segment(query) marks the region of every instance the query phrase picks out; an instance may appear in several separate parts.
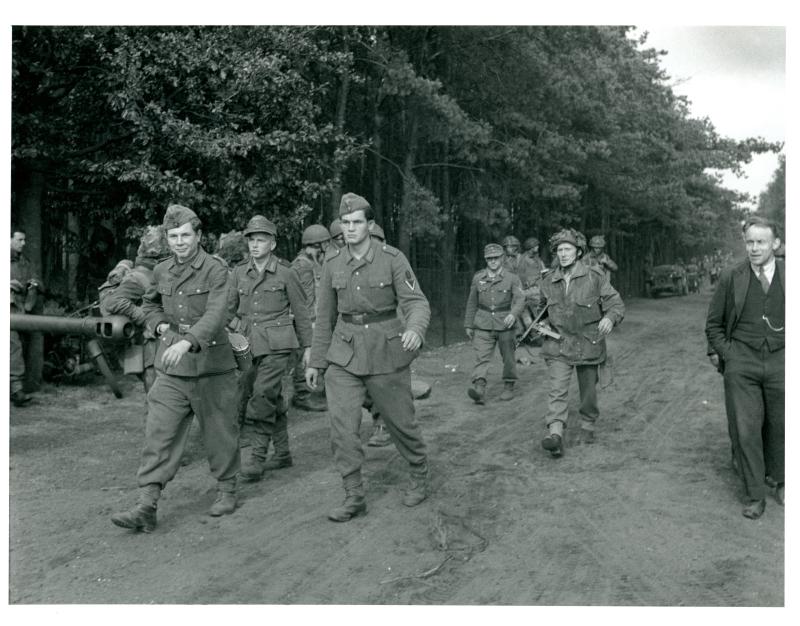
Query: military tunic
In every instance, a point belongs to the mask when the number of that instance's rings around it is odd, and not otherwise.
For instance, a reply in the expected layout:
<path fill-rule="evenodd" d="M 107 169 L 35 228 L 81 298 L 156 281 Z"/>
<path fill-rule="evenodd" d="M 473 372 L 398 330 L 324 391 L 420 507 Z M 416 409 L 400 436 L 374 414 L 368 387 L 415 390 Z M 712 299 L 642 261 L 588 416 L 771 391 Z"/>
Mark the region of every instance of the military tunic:
<path fill-rule="evenodd" d="M 498 345 L 503 361 L 503 381 L 512 382 L 517 380 L 515 353 L 515 327 L 506 328 L 503 319 L 510 314 L 519 317 L 526 302 L 518 276 L 501 267 L 496 275 L 491 276 L 488 269 L 479 270 L 473 277 L 465 311 L 464 325 L 466 329 L 474 329 L 472 341 L 476 356 L 476 363 L 472 375 L 473 382 L 479 379 L 486 379 L 490 362 L 495 350 Z"/>
<path fill-rule="evenodd" d="M 543 353 L 548 366 L 550 381 L 548 426 L 558 421 L 562 430 L 568 415 L 567 401 L 572 369 L 576 369 L 581 399 L 580 413 L 582 420 L 581 428 L 592 430 L 599 415 L 596 396 L 598 365 L 606 361 L 606 339 L 598 333 L 598 323 L 606 316 L 615 326 L 623 320 L 625 310 L 623 302 L 618 292 L 612 287 L 604 270 L 598 266 L 588 266 L 581 260 L 576 260 L 568 284 L 561 269 L 556 269 L 545 275 L 540 284 L 541 294 L 540 306 L 548 305 L 547 320 L 552 328 L 562 336 L 557 340 L 546 336 L 544 340 Z"/>
<path fill-rule="evenodd" d="M 23 291 L 17 291 L 12 288 L 10 296 L 10 312 L 20 314 L 29 312 L 33 307 L 31 299 L 36 297 L 36 292 L 29 289 L 30 281 L 39 281 L 34 278 L 32 267 L 26 257 L 12 250 L 10 260 L 10 279 L 18 281 Z M 25 363 L 23 341 L 18 331 L 10 330 L 10 364 L 9 368 L 10 380 L 10 392 L 23 391 L 25 375 Z"/>
<path fill-rule="evenodd" d="M 252 394 L 247 404 L 242 429 L 242 445 L 252 445 L 254 455 L 259 458 L 265 456 L 270 441 L 279 429 L 282 437 L 286 430 L 286 404 L 282 395 L 282 379 L 293 351 L 310 346 L 312 338 L 310 313 L 306 296 L 297 273 L 286 261 L 271 254 L 263 271 L 259 272 L 251 258 L 237 265 L 232 272 L 229 300 L 230 328 L 246 335 L 250 342 L 255 371 Z"/>
<path fill-rule="evenodd" d="M 323 265 L 310 257 L 302 250 L 291 264 L 297 273 L 307 298 L 309 313 L 312 325 L 316 319 L 317 292 Z M 294 394 L 293 398 L 295 402 L 303 401 L 312 395 L 306 384 L 304 369 L 302 362 L 303 350 L 299 349 L 292 354 L 289 366 L 292 371 Z M 325 392 L 320 389 L 318 393 L 322 394 Z"/>
<path fill-rule="evenodd" d="M 148 395 L 148 412 L 145 433 L 145 443 L 138 475 L 139 486 L 157 483 L 163 486 L 173 478 L 179 467 L 194 412 L 200 423 L 211 472 L 220 482 L 233 482 L 239 470 L 238 427 L 236 419 L 236 364 L 225 330 L 227 316 L 228 272 L 225 263 L 199 248 L 196 256 L 180 264 L 174 256 L 158 264 L 154 270 L 154 284 L 144 294 L 142 307 L 147 328 L 155 335 L 159 324 L 166 323 L 170 326 L 159 338 L 156 359 L 157 377 Z M 165 368 L 162 359 L 165 349 L 184 338 L 193 345 L 176 365 Z"/>
<path fill-rule="evenodd" d="M 430 307 L 405 256 L 396 248 L 372 239 L 365 255 L 360 260 L 352 256 L 349 246 L 328 251 L 323 266 L 310 364 L 313 368 L 326 369 L 326 392 L 328 400 L 334 461 L 343 477 L 360 469 L 364 456 L 359 433 L 363 404 L 367 391 L 382 417 L 399 452 L 413 466 L 422 467 L 426 460 L 426 450 L 419 426 L 415 420 L 409 366 L 419 351 L 404 351 L 401 337 L 406 330 L 414 330 L 423 340 L 430 320 Z"/>

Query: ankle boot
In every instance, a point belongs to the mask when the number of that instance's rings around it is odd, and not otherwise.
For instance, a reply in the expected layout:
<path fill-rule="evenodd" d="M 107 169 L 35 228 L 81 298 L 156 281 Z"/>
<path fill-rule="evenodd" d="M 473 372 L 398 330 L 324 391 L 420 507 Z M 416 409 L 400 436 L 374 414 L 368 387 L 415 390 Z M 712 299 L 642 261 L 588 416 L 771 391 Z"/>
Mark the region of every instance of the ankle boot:
<path fill-rule="evenodd" d="M 360 471 L 358 470 L 346 476 L 343 480 L 345 492 L 345 498 L 342 505 L 331 510 L 328 514 L 328 520 L 339 522 L 345 522 L 359 515 L 366 514 L 367 509 L 363 486 Z"/>
<path fill-rule="evenodd" d="M 407 489 L 404 495 L 403 502 L 404 506 L 412 507 L 417 505 L 427 499 L 430 488 L 430 473 L 427 464 L 423 463 L 420 467 L 412 467 L 411 476 L 411 483 L 409 489 Z"/>
<path fill-rule="evenodd" d="M 272 435 L 274 450 L 273 456 L 262 465 L 263 471 L 267 471 L 291 467 L 293 463 L 289 447 L 289 442 L 286 413 L 282 413 L 277 416 L 276 421 L 275 429 Z"/>
<path fill-rule="evenodd" d="M 500 396 L 500 400 L 505 401 L 511 400 L 513 397 L 514 381 L 504 381 L 504 389 Z"/>
<path fill-rule="evenodd" d="M 137 504 L 127 511 L 114 514 L 111 517 L 111 522 L 120 527 L 132 529 L 148 533 L 155 529 L 157 522 L 157 502 L 160 497 L 161 489 L 161 485 L 156 483 L 151 483 L 139 489 L 139 500 Z"/>
<path fill-rule="evenodd" d="M 216 517 L 228 514 L 232 514 L 235 510 L 237 504 L 236 483 L 235 479 L 226 481 L 218 481 L 217 496 L 209 511 L 209 515 Z"/>
<path fill-rule="evenodd" d="M 240 477 L 243 482 L 255 482 L 261 479 L 265 469 L 264 465 L 267 452 L 267 447 L 259 445 L 254 445 L 241 449 L 243 459 L 240 470 Z"/>
<path fill-rule="evenodd" d="M 473 386 L 468 389 L 468 395 L 475 403 L 480 405 L 484 404 L 484 400 L 486 384 L 486 380 L 482 378 L 478 378 L 473 382 Z"/>

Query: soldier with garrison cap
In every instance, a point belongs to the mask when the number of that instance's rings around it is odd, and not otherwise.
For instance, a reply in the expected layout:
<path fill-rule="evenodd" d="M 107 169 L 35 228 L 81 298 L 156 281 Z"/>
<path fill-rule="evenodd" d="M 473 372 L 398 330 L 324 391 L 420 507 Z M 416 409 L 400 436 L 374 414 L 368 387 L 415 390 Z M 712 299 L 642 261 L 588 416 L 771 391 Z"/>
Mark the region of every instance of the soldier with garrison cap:
<path fill-rule="evenodd" d="M 317 292 L 322 268 L 322 260 L 331 238 L 328 230 L 323 225 L 315 224 L 306 228 L 303 233 L 301 242 L 303 247 L 294 260 L 292 266 L 298 274 L 301 283 L 306 294 L 312 327 L 316 319 Z M 312 393 L 306 385 L 305 376 L 305 365 L 302 361 L 303 349 L 295 350 L 289 364 L 292 371 L 294 394 L 292 398 L 292 404 L 295 408 L 311 411 L 327 411 L 327 404 L 323 391 Z"/>
<path fill-rule="evenodd" d="M 154 363 L 158 374 L 149 393 L 144 447 L 138 472 L 139 501 L 132 509 L 112 516 L 113 523 L 119 526 L 149 533 L 156 527 L 156 507 L 163 488 L 177 473 L 194 413 L 200 423 L 211 473 L 217 480 L 217 497 L 208 513 L 213 516 L 233 513 L 236 506 L 236 484 L 240 463 L 236 409 L 236 362 L 225 329 L 227 317 L 228 271 L 223 261 L 206 253 L 200 245 L 202 223 L 193 211 L 180 205 L 170 205 L 162 224 L 172 256 L 154 266 L 154 284 L 144 293 L 142 309 L 147 328 L 160 339 Z"/>
<path fill-rule="evenodd" d="M 581 260 L 586 248 L 585 236 L 573 229 L 563 229 L 551 237 L 550 246 L 559 263 L 559 267 L 545 274 L 540 284 L 540 307 L 547 307 L 545 323 L 561 337 L 545 336 L 542 352 L 547 364 L 550 386 L 546 423 L 548 434 L 541 443 L 555 458 L 563 454 L 563 436 L 568 414 L 568 394 L 573 368 L 577 374 L 580 396 L 579 412 L 581 417 L 580 442 L 593 443 L 595 439 L 595 425 L 599 415 L 596 390 L 598 379 L 598 368 L 606 362 L 606 337 L 624 317 L 624 304 L 618 292 L 612 287 L 606 274 L 600 266 L 589 266 Z"/>
<path fill-rule="evenodd" d="M 305 375 L 309 386 L 315 389 L 320 371 L 326 370 L 326 387 L 331 423 L 332 447 L 336 466 L 342 476 L 346 495 L 343 505 L 328 512 L 329 520 L 344 522 L 367 511 L 361 473 L 364 454 L 359 434 L 365 393 L 369 393 L 384 420 L 399 453 L 410 465 L 412 483 L 403 500 L 405 506 L 416 506 L 428 497 L 429 477 L 426 449 L 419 426 L 415 419 L 409 365 L 418 354 L 430 319 L 430 307 L 405 256 L 399 250 L 369 237 L 369 226 L 374 220 L 372 206 L 362 197 L 348 192 L 342 197 L 339 213 L 347 246 L 331 249 L 326 254 L 319 291 L 318 312 L 310 363 Z M 402 313 L 402 322 L 398 315 L 398 308 Z"/>
<path fill-rule="evenodd" d="M 244 234 L 248 241 L 250 257 L 235 267 L 232 273 L 229 303 L 230 330 L 246 335 L 250 343 L 255 373 L 252 392 L 246 408 L 241 438 L 244 457 L 241 473 L 243 481 L 259 481 L 265 471 L 292 466 L 287 427 L 287 408 L 282 392 L 282 379 L 293 351 L 301 348 L 305 351 L 302 360 L 304 367 L 308 360 L 312 336 L 310 312 L 306 296 L 297 273 L 288 262 L 273 254 L 276 244 L 277 228 L 271 221 L 258 214 L 248 222 Z M 266 461 L 270 441 L 274 447 L 274 457 Z"/>
<path fill-rule="evenodd" d="M 472 376 L 472 386 L 468 390 L 468 395 L 478 404 L 485 404 L 486 379 L 490 361 L 498 344 L 503 362 L 503 373 L 504 389 L 500 397 L 501 401 L 513 399 L 513 390 L 517 377 L 515 355 L 515 324 L 526 302 L 518 276 L 503 267 L 503 248 L 494 242 L 484 247 L 484 257 L 488 267 L 477 272 L 473 277 L 466 307 L 464 322 L 466 335 L 472 340 L 476 355 L 476 363 Z"/>

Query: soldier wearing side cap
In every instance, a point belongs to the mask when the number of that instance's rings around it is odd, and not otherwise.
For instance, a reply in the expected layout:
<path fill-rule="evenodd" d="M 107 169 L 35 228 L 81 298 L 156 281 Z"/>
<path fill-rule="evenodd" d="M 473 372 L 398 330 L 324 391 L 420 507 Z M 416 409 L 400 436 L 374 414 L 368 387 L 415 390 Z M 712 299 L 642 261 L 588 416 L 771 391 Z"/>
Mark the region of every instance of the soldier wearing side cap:
<path fill-rule="evenodd" d="M 345 498 L 343 505 L 328 512 L 328 518 L 341 523 L 367 511 L 361 473 L 364 453 L 359 434 L 364 400 L 368 392 L 382 416 L 398 451 L 410 466 L 411 484 L 402 501 L 405 506 L 416 506 L 427 498 L 429 491 L 429 472 L 425 443 L 415 418 L 410 375 L 410 364 L 417 355 L 430 319 L 430 307 L 405 256 L 400 251 L 369 236 L 369 225 L 374 221 L 372 208 L 363 197 L 348 192 L 342 197 L 339 213 L 347 246 L 329 250 L 324 263 L 319 293 L 318 314 L 310 362 L 306 374 L 308 385 L 315 389 L 320 371 L 326 369 L 326 391 L 328 400 L 334 461 L 343 479 Z"/>
<path fill-rule="evenodd" d="M 317 224 L 312 224 L 304 230 L 301 240 L 303 247 L 293 261 L 292 266 L 298 274 L 307 298 L 310 318 L 313 326 L 316 319 L 317 290 L 321 276 L 322 266 L 322 260 L 331 238 L 329 232 L 324 226 Z M 305 365 L 302 361 L 304 349 L 298 349 L 293 353 L 289 366 L 292 371 L 294 394 L 292 398 L 292 406 L 301 410 L 314 411 L 327 411 L 327 403 L 322 389 L 316 392 L 310 391 L 305 380 Z"/>
<path fill-rule="evenodd" d="M 515 324 L 525 305 L 525 299 L 519 277 L 503 266 L 504 253 L 502 247 L 494 242 L 484 247 L 484 257 L 488 267 L 477 272 L 473 277 L 465 311 L 464 325 L 466 334 L 472 341 L 476 356 L 476 363 L 472 376 L 472 385 L 468 390 L 468 395 L 478 404 L 485 403 L 486 379 L 490 361 L 497 345 L 502 356 L 504 389 L 500 397 L 503 401 L 513 399 L 513 390 L 517 377 L 515 355 Z"/>
<path fill-rule="evenodd" d="M 564 229 L 551 236 L 550 247 L 559 264 L 558 268 L 545 274 L 540 284 L 540 307 L 547 307 L 545 322 L 560 338 L 545 335 L 542 352 L 548 369 L 550 385 L 546 423 L 548 434 L 542 441 L 542 445 L 554 458 L 563 455 L 563 437 L 568 415 L 568 394 L 573 368 L 576 372 L 580 395 L 580 442 L 592 444 L 595 440 L 595 426 L 599 415 L 596 387 L 598 380 L 598 368 L 606 362 L 606 336 L 623 320 L 625 309 L 619 293 L 612 287 L 604 270 L 598 266 L 588 266 L 582 259 L 586 249 L 586 237 L 573 229 Z"/>
<path fill-rule="evenodd" d="M 132 269 L 126 273 L 120 282 L 100 304 L 100 310 L 103 315 L 123 315 L 129 318 L 140 330 L 132 342 L 124 349 L 124 373 L 137 375 L 143 382 L 145 394 L 151 389 L 156 377 L 155 359 L 159 341 L 146 325 L 146 316 L 142 307 L 144 294 L 155 286 L 154 269 L 159 260 L 167 256 L 169 252 L 163 230 L 157 226 L 148 226 L 141 238 Z"/>
<path fill-rule="evenodd" d="M 309 307 L 299 276 L 289 263 L 273 254 L 276 244 L 277 228 L 271 221 L 257 214 L 248 223 L 244 233 L 249 245 L 250 257 L 235 267 L 232 274 L 229 303 L 230 329 L 247 336 L 250 344 L 255 372 L 252 394 L 248 402 L 242 427 L 241 441 L 244 458 L 240 477 L 246 481 L 256 481 L 262 478 L 264 471 L 290 467 L 293 463 L 289 447 L 286 403 L 282 393 L 282 379 L 293 351 L 301 348 L 305 351 L 302 358 L 303 368 L 308 361 L 312 335 Z M 270 442 L 274 445 L 274 455 L 267 461 L 267 455 Z"/>
<path fill-rule="evenodd" d="M 142 308 L 147 328 L 160 340 L 154 362 L 158 374 L 148 394 L 148 411 L 145 432 L 145 442 L 138 471 L 139 497 L 137 505 L 125 512 L 114 514 L 111 519 L 118 526 L 151 533 L 156 525 L 156 509 L 162 490 L 178 471 L 194 414 L 199 421 L 211 472 L 217 481 L 217 496 L 208 513 L 213 516 L 233 513 L 236 507 L 236 483 L 240 465 L 236 412 L 236 362 L 226 332 L 228 288 L 228 270 L 223 261 L 206 253 L 200 245 L 202 223 L 193 211 L 180 205 L 169 205 L 162 225 L 172 255 L 154 267 L 154 285 L 144 293 Z"/>

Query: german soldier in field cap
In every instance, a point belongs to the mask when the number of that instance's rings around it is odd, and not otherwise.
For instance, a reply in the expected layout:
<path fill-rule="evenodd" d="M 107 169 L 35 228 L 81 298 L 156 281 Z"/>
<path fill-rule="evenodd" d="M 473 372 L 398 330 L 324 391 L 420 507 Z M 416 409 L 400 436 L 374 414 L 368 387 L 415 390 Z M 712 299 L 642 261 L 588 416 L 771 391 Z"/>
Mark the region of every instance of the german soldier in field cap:
<path fill-rule="evenodd" d="M 464 323 L 466 335 L 472 340 L 476 355 L 476 363 L 472 376 L 472 386 L 468 390 L 468 395 L 478 404 L 484 404 L 487 375 L 490 361 L 498 344 L 502 356 L 504 388 L 500 400 L 510 400 L 513 396 L 513 389 L 517 377 L 515 357 L 515 324 L 525 305 L 525 299 L 518 276 L 503 267 L 504 252 L 500 244 L 490 243 L 484 247 L 484 256 L 487 267 L 474 274 L 466 306 Z"/>
<path fill-rule="evenodd" d="M 170 205 L 167 210 L 162 226 L 172 255 L 154 267 L 154 284 L 144 293 L 142 309 L 147 327 L 159 340 L 155 363 L 158 374 L 149 393 L 144 447 L 138 472 L 139 503 L 128 511 L 112 515 L 112 521 L 118 526 L 148 532 L 156 527 L 156 507 L 163 488 L 176 475 L 187 439 L 193 413 L 200 422 L 211 473 L 217 480 L 217 497 L 208 513 L 213 516 L 233 513 L 236 506 L 236 482 L 240 464 L 236 410 L 236 363 L 226 332 L 228 285 L 228 270 L 223 261 L 206 253 L 200 245 L 201 222 L 193 211 L 180 205 Z"/>
<path fill-rule="evenodd" d="M 339 213 L 346 242 L 345 248 L 331 248 L 326 255 L 319 291 L 318 312 L 310 363 L 305 375 L 309 386 L 315 389 L 320 371 L 326 369 L 326 391 L 328 400 L 334 461 L 343 478 L 345 497 L 343 505 L 328 512 L 329 520 L 344 522 L 367 511 L 361 473 L 364 454 L 359 434 L 365 393 L 369 393 L 381 415 L 401 456 L 409 463 L 412 482 L 402 501 L 407 506 L 415 506 L 427 498 L 429 487 L 429 472 L 425 446 L 419 426 L 415 420 L 409 365 L 417 355 L 430 319 L 429 305 L 406 258 L 399 250 L 370 237 L 369 227 L 374 221 L 373 210 L 365 198 L 348 192 L 342 197 Z M 398 309 L 402 309 L 404 323 L 398 316 Z"/>
<path fill-rule="evenodd" d="M 247 404 L 241 436 L 244 459 L 241 474 L 243 480 L 253 481 L 260 480 L 265 470 L 274 470 L 291 466 L 293 462 L 290 452 L 287 424 L 287 408 L 282 392 L 282 379 L 293 351 L 303 347 L 302 367 L 308 362 L 312 336 L 311 317 L 306 296 L 297 273 L 287 261 L 273 254 L 276 244 L 277 229 L 271 221 L 257 214 L 249 222 L 243 233 L 248 240 L 250 257 L 235 267 L 231 277 L 229 311 L 232 317 L 229 327 L 236 332 L 246 335 L 250 343 L 255 373 L 252 394 Z M 274 456 L 266 461 L 270 440 L 274 447 Z"/>

